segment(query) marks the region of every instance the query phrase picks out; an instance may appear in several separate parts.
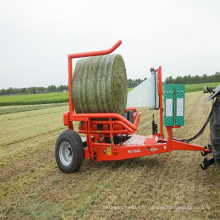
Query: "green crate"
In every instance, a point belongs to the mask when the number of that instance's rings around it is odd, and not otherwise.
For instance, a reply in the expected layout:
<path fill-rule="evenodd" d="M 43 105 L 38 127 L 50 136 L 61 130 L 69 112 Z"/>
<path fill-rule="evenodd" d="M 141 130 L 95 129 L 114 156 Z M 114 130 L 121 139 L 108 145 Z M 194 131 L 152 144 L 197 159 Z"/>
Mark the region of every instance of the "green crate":
<path fill-rule="evenodd" d="M 185 105 L 185 85 L 183 84 L 176 84 L 175 87 L 175 125 L 178 126 L 182 126 L 184 125 L 184 121 Z"/>
<path fill-rule="evenodd" d="M 170 84 L 165 84 L 163 87 L 163 95 L 164 111 L 163 115 L 164 123 L 165 126 L 173 126 L 174 124 L 174 85 Z"/>

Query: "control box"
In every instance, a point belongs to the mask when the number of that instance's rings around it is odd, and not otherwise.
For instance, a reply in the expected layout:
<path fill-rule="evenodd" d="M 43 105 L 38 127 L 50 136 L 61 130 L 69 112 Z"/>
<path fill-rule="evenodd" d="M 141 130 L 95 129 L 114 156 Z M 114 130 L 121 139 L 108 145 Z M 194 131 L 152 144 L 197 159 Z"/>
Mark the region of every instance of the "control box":
<path fill-rule="evenodd" d="M 163 95 L 164 111 L 163 115 L 164 123 L 165 126 L 173 126 L 174 124 L 174 85 L 172 84 L 165 84 L 163 87 Z"/>
<path fill-rule="evenodd" d="M 185 85 L 183 84 L 175 84 L 177 85 L 171 84 L 165 84 L 163 87 L 163 95 L 164 111 L 163 115 L 164 121 L 164 125 L 167 126 L 183 126 L 184 124 L 185 103 Z"/>
<path fill-rule="evenodd" d="M 185 105 L 185 85 L 183 84 L 176 84 L 175 87 L 175 91 L 174 93 L 175 99 L 174 103 L 175 101 L 175 125 L 178 126 L 184 126 L 184 121 Z"/>

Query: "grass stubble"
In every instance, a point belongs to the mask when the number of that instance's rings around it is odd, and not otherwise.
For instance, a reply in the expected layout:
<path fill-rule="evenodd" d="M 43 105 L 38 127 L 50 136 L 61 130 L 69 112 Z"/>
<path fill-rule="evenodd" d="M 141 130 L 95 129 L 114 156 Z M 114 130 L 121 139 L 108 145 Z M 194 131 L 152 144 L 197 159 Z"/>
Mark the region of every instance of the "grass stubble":
<path fill-rule="evenodd" d="M 203 159 L 200 152 L 178 151 L 145 157 L 112 162 L 102 162 L 84 161 L 79 172 L 68 175 L 61 173 L 57 167 L 54 155 L 54 145 L 59 134 L 65 129 L 62 119 L 63 112 L 68 110 L 68 106 L 52 106 L 48 108 L 0 115 L 0 203 L 0 219 L 119 219 L 163 219 L 220 219 L 219 207 L 220 195 L 219 191 L 220 185 L 220 174 L 216 166 L 212 166 L 206 171 L 201 170 L 200 165 Z M 185 126 L 174 130 L 174 136 L 181 139 L 193 136 L 201 127 L 208 116 L 211 104 L 206 102 L 208 95 L 200 92 L 186 94 L 186 109 Z M 151 135 L 151 126 L 152 114 L 155 113 L 155 120 L 159 122 L 159 111 L 151 111 L 147 108 L 139 108 L 142 114 L 137 134 L 146 135 Z M 209 128 L 207 128 L 202 136 L 195 141 L 196 144 L 205 145 L 209 142 Z"/>

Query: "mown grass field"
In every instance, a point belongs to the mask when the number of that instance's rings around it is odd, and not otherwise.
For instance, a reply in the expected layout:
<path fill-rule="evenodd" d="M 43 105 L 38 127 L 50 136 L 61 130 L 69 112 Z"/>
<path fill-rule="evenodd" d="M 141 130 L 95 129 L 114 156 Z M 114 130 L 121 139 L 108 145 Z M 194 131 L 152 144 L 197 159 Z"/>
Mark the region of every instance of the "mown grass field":
<path fill-rule="evenodd" d="M 203 158 L 199 152 L 179 151 L 121 161 L 105 162 L 84 161 L 79 172 L 67 175 L 62 173 L 57 167 L 54 154 L 54 145 L 59 134 L 66 129 L 63 125 L 63 112 L 69 110 L 65 102 L 62 106 L 56 105 L 48 105 L 44 108 L 38 109 L 30 109 L 34 106 L 17 106 L 17 112 L 13 112 L 14 106 L 0 107 L 0 111 L 4 110 L 4 114 L 0 115 L 0 219 L 133 219 L 220 219 L 219 203 L 220 199 L 220 173 L 215 164 L 205 171 L 200 168 Z M 191 137 L 201 128 L 209 113 L 211 102 L 206 102 L 208 95 L 201 92 L 186 93 L 186 109 L 185 126 L 174 130 L 174 137 L 181 139 Z M 155 113 L 155 120 L 159 122 L 159 111 L 151 111 L 147 108 L 138 108 L 142 113 L 138 131 L 139 135 L 151 135 L 152 114 Z M 193 143 L 203 145 L 209 144 L 209 128 L 207 128 L 202 136 Z"/>
<path fill-rule="evenodd" d="M 63 103 L 68 102 L 68 93 L 66 92 L 55 92 L 57 93 L 36 94 L 20 95 L 0 96 L 0 106 L 20 105 L 37 105 L 42 104 L 59 103 Z M 218 83 L 202 83 L 200 84 L 187 84 L 185 88 L 186 93 L 191 92 L 199 91 L 203 91 L 203 89 L 205 85 L 209 85 L 214 89 L 220 84 Z M 134 88 L 128 88 L 128 92 L 132 90 Z"/>

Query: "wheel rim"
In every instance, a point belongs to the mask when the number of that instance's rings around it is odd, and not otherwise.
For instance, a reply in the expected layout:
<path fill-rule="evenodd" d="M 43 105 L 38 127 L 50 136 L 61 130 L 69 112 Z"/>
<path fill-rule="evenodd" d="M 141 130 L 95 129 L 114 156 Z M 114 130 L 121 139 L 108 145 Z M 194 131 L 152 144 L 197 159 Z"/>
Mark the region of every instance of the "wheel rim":
<path fill-rule="evenodd" d="M 60 161 L 61 161 L 63 165 L 67 166 L 70 165 L 71 161 L 72 163 L 73 154 L 71 146 L 68 142 L 65 141 L 61 143 L 59 150 L 59 155 Z"/>

